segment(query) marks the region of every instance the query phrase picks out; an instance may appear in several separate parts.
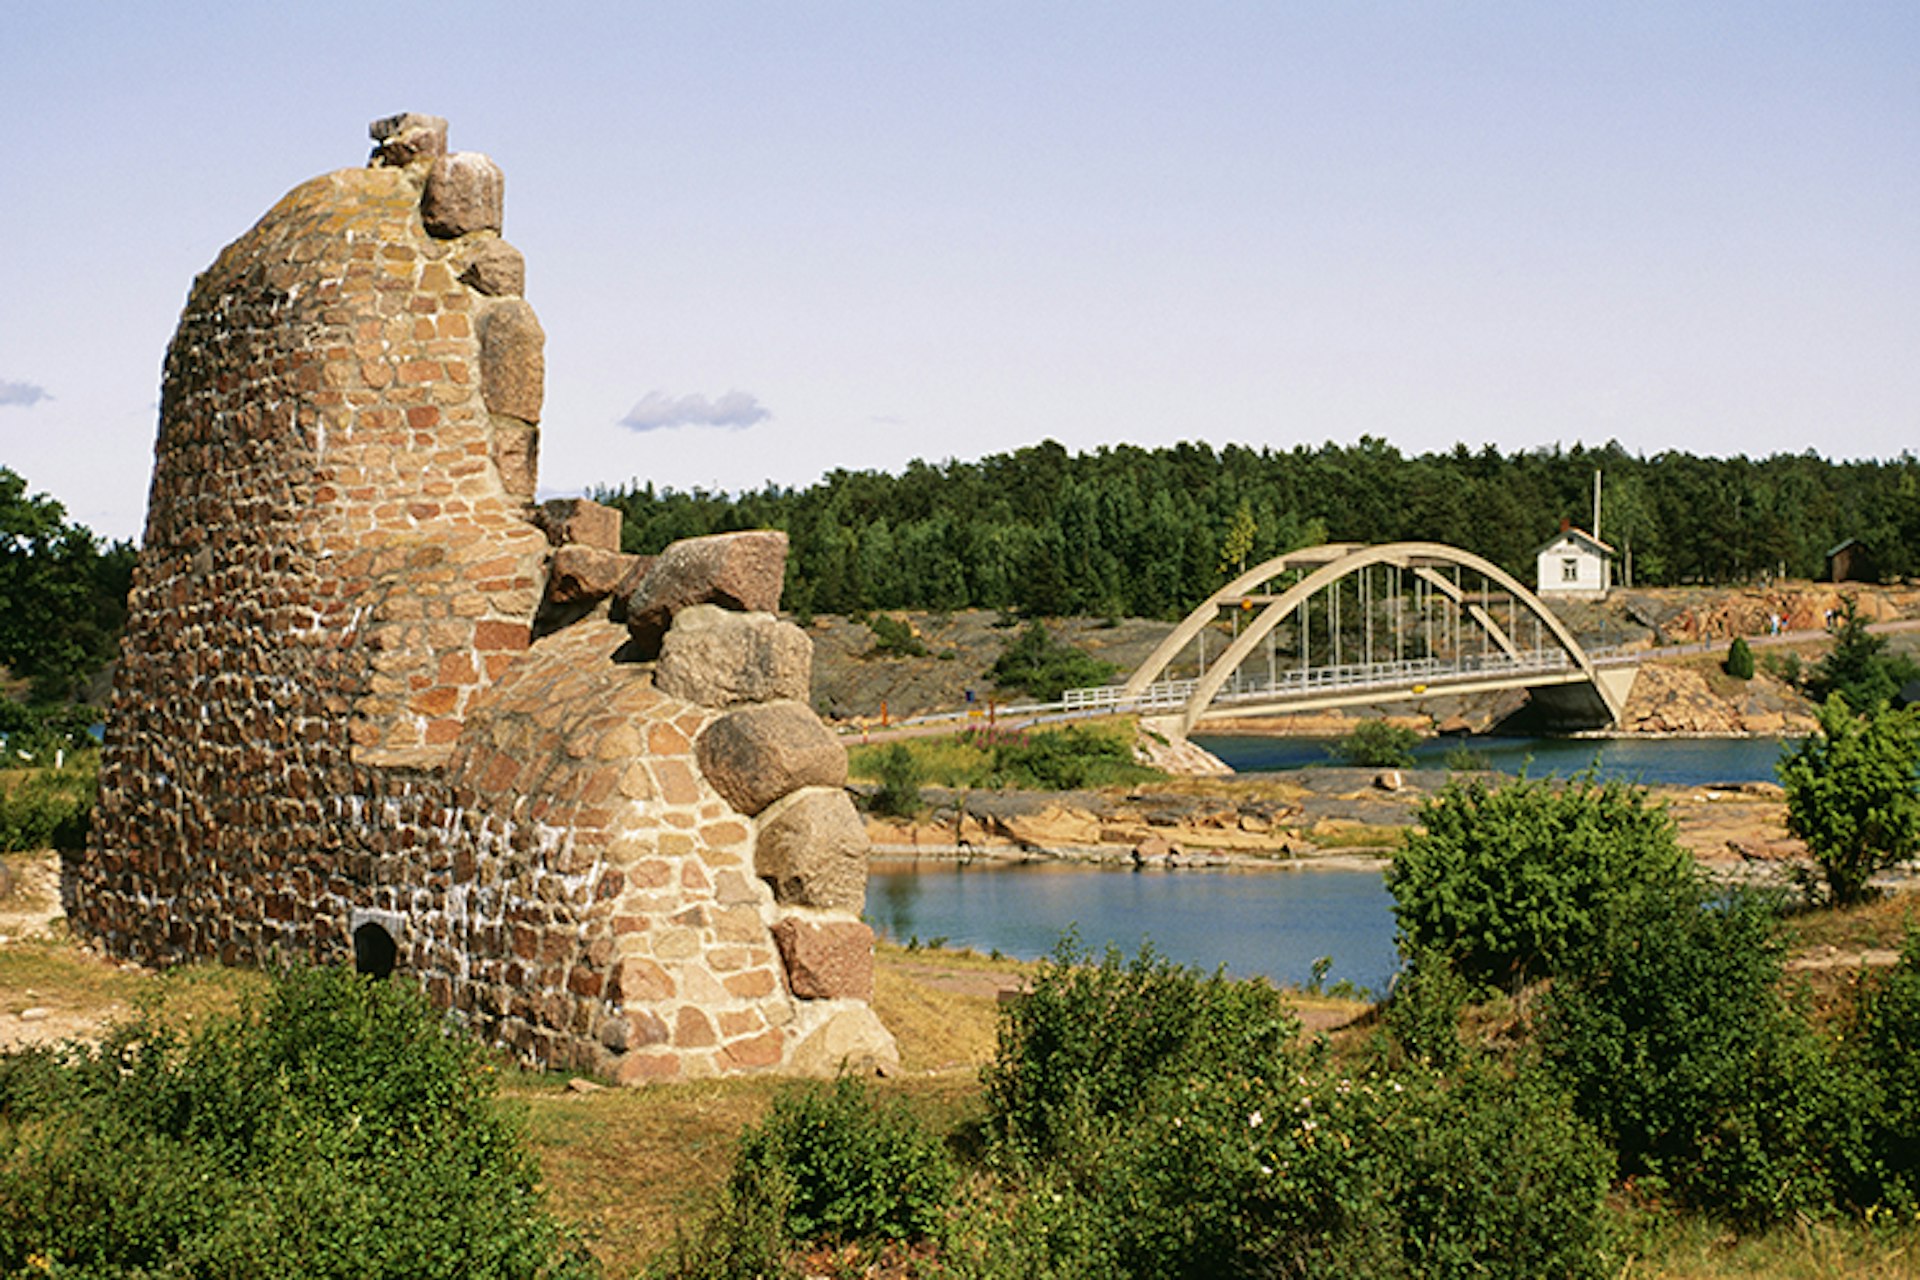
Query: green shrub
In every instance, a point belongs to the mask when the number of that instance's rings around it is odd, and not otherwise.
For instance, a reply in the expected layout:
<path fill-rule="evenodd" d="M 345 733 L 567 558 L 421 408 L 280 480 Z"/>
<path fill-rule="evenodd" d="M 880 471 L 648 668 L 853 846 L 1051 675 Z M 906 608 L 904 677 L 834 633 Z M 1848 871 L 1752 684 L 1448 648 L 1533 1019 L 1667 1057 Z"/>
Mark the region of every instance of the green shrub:
<path fill-rule="evenodd" d="M 1675 840 L 1672 820 L 1663 808 L 1649 803 L 1643 791 L 1613 781 L 1602 785 L 1584 778 L 1560 787 L 1524 778 L 1495 786 L 1478 779 L 1453 779 L 1420 809 L 1419 824 L 1395 856 L 1387 876 L 1404 951 L 1440 953 L 1475 985 L 1513 984 L 1558 972 L 1567 957 L 1620 929 L 1640 897 L 1669 894 L 1692 877 L 1692 861 Z"/>
<path fill-rule="evenodd" d="M 1093 657 L 1070 645 L 1055 641 L 1042 622 L 1036 619 L 1029 622 L 1005 648 L 988 673 L 999 688 L 1022 691 L 1043 702 L 1056 701 L 1067 688 L 1091 687 L 1105 684 L 1119 671 L 1116 665 Z"/>
<path fill-rule="evenodd" d="M 1033 1155 L 1055 1154 L 1093 1125 L 1138 1113 L 1156 1080 L 1228 1076 L 1258 1077 L 1280 1072 L 1299 1024 L 1276 991 L 1263 983 L 1237 982 L 1176 965 L 1145 947 L 1129 961 L 1112 947 L 1096 962 L 1070 933 L 1037 968 L 1026 996 L 1001 1008 L 995 1059 L 982 1071 L 991 1128 L 1018 1149 Z"/>
<path fill-rule="evenodd" d="M 1724 672 L 1733 678 L 1744 681 L 1752 679 L 1755 671 L 1754 658 L 1751 650 L 1743 637 L 1735 637 L 1730 644 L 1728 653 L 1723 665 Z"/>
<path fill-rule="evenodd" d="M 24 764 L 53 766 L 60 751 L 69 754 L 91 751 L 97 744 L 92 732 L 101 723 L 101 712 L 97 708 L 81 703 L 60 702 L 27 704 L 0 695 L 0 741 L 6 748 L 5 768 Z"/>
<path fill-rule="evenodd" d="M 954 1166 L 942 1145 L 902 1105 L 884 1103 L 859 1081 L 845 1076 L 830 1085 L 809 1084 L 778 1095 L 765 1119 L 742 1136 L 728 1192 L 737 1205 L 776 1205 L 784 1234 L 792 1240 L 910 1240 L 934 1236 L 940 1229 L 955 1178 Z"/>
<path fill-rule="evenodd" d="M 1161 777 L 1157 771 L 1135 761 L 1130 734 L 1105 727 L 1072 725 L 1062 729 L 1002 736 L 991 740 L 990 785 L 1043 790 L 1059 790 L 1127 784 Z"/>
<path fill-rule="evenodd" d="M 1448 749 L 1444 757 L 1445 767 L 1451 772 L 1485 772 L 1492 768 L 1491 760 L 1485 753 L 1465 745 L 1458 745 Z"/>
<path fill-rule="evenodd" d="M 1366 1081 L 1341 1080 L 1323 1069 L 1249 1074 L 1222 1071 L 1170 1074 L 1147 1084 L 1152 1100 L 1135 1119 L 1105 1135 L 1097 1154 L 1080 1160 L 1082 1190 L 1114 1248 L 1119 1276 L 1142 1278 L 1266 1276 L 1367 1277 L 1396 1275 L 1399 1239 L 1384 1189 L 1383 1134 L 1403 1119 L 1404 1096 Z"/>
<path fill-rule="evenodd" d="M 872 655 L 906 657 L 924 657 L 929 653 L 923 642 L 917 637 L 908 623 L 891 615 L 875 613 L 866 622 L 875 639 Z"/>
<path fill-rule="evenodd" d="M 1069 936 L 1039 968 L 1028 994 L 1002 1010 L 997 1056 L 984 1073 L 990 1163 L 950 1201 L 932 1194 L 947 1178 L 926 1179 L 927 1222 L 951 1205 L 940 1243 L 938 1274 L 982 1280 L 1074 1280 L 1086 1276 L 1165 1279 L 1311 1275 L 1336 1278 L 1593 1276 L 1605 1273 L 1604 1197 L 1613 1163 L 1564 1098 L 1538 1075 L 1511 1076 L 1483 1064 L 1447 1077 L 1423 1067 L 1392 1074 L 1347 1075 L 1318 1050 L 1290 1050 L 1299 1026 L 1272 987 L 1199 974 L 1144 951 L 1129 960 L 1110 948 L 1097 962 Z M 710 1230 L 664 1274 L 739 1278 L 782 1274 L 796 1239 L 874 1234 L 927 1159 L 913 1142 L 877 1152 L 874 1131 L 892 1128 L 858 1087 L 789 1094 L 745 1141 L 723 1201 L 733 1226 Z"/>
<path fill-rule="evenodd" d="M 493 1100 L 490 1072 L 473 1043 L 449 1030 L 413 987 L 369 981 L 342 969 L 281 976 L 265 998 L 182 1039 L 146 1014 L 114 1030 L 97 1049 L 75 1047 L 8 1064 L 0 1076 L 0 1271 L 19 1274 L 37 1257 L 61 1274 L 96 1276 L 555 1276 L 592 1274 L 590 1263 L 569 1248 L 542 1205 L 536 1165 Z"/>
<path fill-rule="evenodd" d="M 1858 616 L 1855 599 L 1848 597 L 1842 601 L 1842 621 L 1832 649 L 1806 674 L 1805 687 L 1810 696 L 1824 702 L 1838 695 L 1856 709 L 1870 709 L 1891 702 L 1905 683 L 1920 676 L 1920 665 L 1904 654 L 1888 654 L 1886 638 L 1869 633 L 1866 621 Z"/>
<path fill-rule="evenodd" d="M 1920 931 L 1908 930 L 1898 964 L 1887 974 L 1866 984 L 1848 1029 L 1855 1056 L 1873 1096 L 1864 1111 L 1871 1119 L 1871 1142 L 1878 1178 L 1877 1195 L 1911 1211 L 1920 1201 L 1920 1146 L 1914 1139 L 1920 1132 Z"/>
<path fill-rule="evenodd" d="M 1360 722 L 1331 748 L 1332 753 L 1352 765 L 1361 767 L 1402 768 L 1411 767 L 1414 762 L 1413 750 L 1421 736 L 1413 730 L 1392 724 L 1386 720 L 1370 719 Z"/>
<path fill-rule="evenodd" d="M 906 745 L 896 742 L 880 755 L 878 765 L 880 787 L 870 801 L 872 811 L 885 815 L 907 818 L 917 814 L 923 806 L 921 792 L 924 774 L 918 759 Z"/>
<path fill-rule="evenodd" d="M 1789 685 L 1798 686 L 1802 685 L 1805 675 L 1800 657 L 1797 653 L 1790 651 L 1782 652 L 1770 650 L 1761 655 L 1760 666 L 1776 678 Z"/>
<path fill-rule="evenodd" d="M 1854 1082 L 1833 1069 L 1817 1037 L 1778 994 L 1782 951 L 1772 904 L 1748 893 L 1717 902 L 1698 894 L 1678 894 L 1641 912 L 1631 929 L 1604 934 L 1557 981 L 1548 999 L 1541 1041 L 1547 1058 L 1578 1108 L 1610 1141 L 1626 1174 L 1657 1179 L 1687 1204 L 1745 1222 L 1765 1222 L 1825 1208 L 1841 1193 L 1844 1171 L 1861 1157 L 1849 1136 Z"/>
<path fill-rule="evenodd" d="M 1408 1058 L 1445 1069 L 1457 1064 L 1463 1053 L 1459 1024 L 1470 994 L 1467 982 L 1441 954 L 1429 951 L 1414 955 L 1395 983 L 1385 1014 L 1386 1027 Z"/>
<path fill-rule="evenodd" d="M 1920 709 L 1875 707 L 1856 717 L 1844 695 L 1835 694 L 1819 710 L 1819 730 L 1788 750 L 1777 767 L 1788 805 L 1788 828 L 1807 844 L 1824 877 L 1826 893 L 1836 905 L 1847 906 L 1869 898 L 1871 875 L 1912 855 L 1920 839 Z"/>
<path fill-rule="evenodd" d="M 1401 1076 L 1385 1086 L 1390 1089 L 1404 1078 L 1411 1101 L 1404 1115 L 1378 1128 L 1384 1198 L 1391 1207 L 1406 1275 L 1420 1277 L 1591 1277 L 1611 1274 L 1606 1196 L 1612 1181 L 1613 1159 L 1598 1135 L 1574 1114 L 1567 1097 L 1535 1069 L 1512 1076 L 1488 1064 L 1475 1064 L 1446 1077 Z"/>
<path fill-rule="evenodd" d="M 83 849 L 96 794 L 98 752 L 88 751 L 70 757 L 63 766 L 29 769 L 10 782 L 0 776 L 0 853 L 51 848 L 66 851 Z"/>
<path fill-rule="evenodd" d="M 981 1233 L 998 1246 L 998 1268 L 961 1269 L 966 1276 L 1093 1275 L 1142 1278 L 1272 1276 L 1360 1277 L 1579 1277 L 1605 1274 L 1604 1200 L 1612 1163 L 1592 1132 L 1572 1115 L 1564 1098 L 1533 1076 L 1516 1081 L 1488 1067 L 1454 1078 L 1418 1071 L 1381 1076 L 1347 1076 L 1325 1063 L 1301 1062 L 1277 1072 L 1179 1071 L 1148 1077 L 1135 1115 L 1094 1129 L 1067 1156 L 1028 1174 L 1026 1192 L 1002 1225 Z"/>

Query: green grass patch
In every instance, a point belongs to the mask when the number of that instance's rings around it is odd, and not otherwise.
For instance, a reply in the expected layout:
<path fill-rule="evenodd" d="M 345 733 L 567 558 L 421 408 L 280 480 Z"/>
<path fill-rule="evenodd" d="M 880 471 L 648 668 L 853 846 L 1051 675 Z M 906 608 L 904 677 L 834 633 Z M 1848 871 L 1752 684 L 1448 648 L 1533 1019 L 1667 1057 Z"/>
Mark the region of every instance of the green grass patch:
<path fill-rule="evenodd" d="M 883 782 L 902 749 L 912 758 L 921 784 L 955 788 L 1057 790 L 1126 785 L 1163 779 L 1161 772 L 1136 762 L 1132 747 L 1134 725 L 1128 720 L 1109 724 L 1071 725 L 1060 729 L 995 731 L 975 728 L 954 736 L 900 739 L 894 742 L 853 748 L 849 756 L 849 773 L 856 779 Z"/>

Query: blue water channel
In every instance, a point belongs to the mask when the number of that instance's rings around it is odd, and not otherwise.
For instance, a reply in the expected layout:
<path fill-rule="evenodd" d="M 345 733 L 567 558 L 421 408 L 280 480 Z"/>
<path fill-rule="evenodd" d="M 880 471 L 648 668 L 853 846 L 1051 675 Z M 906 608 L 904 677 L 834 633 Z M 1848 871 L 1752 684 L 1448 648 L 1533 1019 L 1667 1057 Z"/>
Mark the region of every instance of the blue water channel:
<path fill-rule="evenodd" d="M 1786 743 L 1778 738 L 1711 739 L 1477 737 L 1424 739 L 1414 750 L 1416 769 L 1446 770 L 1448 754 L 1464 750 L 1482 759 L 1487 768 L 1510 774 L 1569 777 L 1593 766 L 1602 779 L 1620 779 L 1634 783 L 1687 786 L 1776 780 L 1774 768 Z M 1241 773 L 1289 770 L 1337 763 L 1330 739 L 1195 734 L 1194 741 Z"/>
<path fill-rule="evenodd" d="M 1283 984 L 1306 985 L 1320 956 L 1333 958 L 1325 982 L 1347 981 L 1383 994 L 1398 964 L 1389 896 L 1378 872 L 1311 868 L 1267 870 L 1189 868 L 1154 870 L 1047 863 L 876 862 L 869 873 L 866 918 L 882 934 L 899 942 L 931 942 L 1030 959 L 1049 953 L 1065 930 L 1076 929 L 1083 944 L 1099 953 L 1111 944 L 1132 955 L 1145 940 L 1170 959 L 1211 972 L 1222 966 L 1235 977 L 1267 976 Z"/>
<path fill-rule="evenodd" d="M 1313 868 L 1140 870 L 1053 863 L 1028 864 L 879 861 L 870 870 L 866 918 L 882 934 L 902 943 L 917 940 L 1031 959 L 1047 954 L 1069 927 L 1095 952 L 1112 943 L 1131 955 L 1147 939 L 1168 958 L 1209 971 L 1223 966 L 1233 976 L 1266 976 L 1284 984 L 1306 985 L 1320 956 L 1332 958 L 1325 982 L 1346 981 L 1382 994 L 1398 966 L 1390 899 L 1377 872 Z M 1600 776 L 1650 784 L 1697 785 L 1771 780 L 1783 744 L 1776 739 L 1704 740 L 1473 738 L 1427 741 L 1416 750 L 1417 768 L 1442 770 L 1448 751 L 1465 746 L 1501 772 L 1568 776 L 1596 766 Z M 1294 769 L 1330 763 L 1327 740 L 1210 736 L 1195 739 L 1241 772 Z"/>

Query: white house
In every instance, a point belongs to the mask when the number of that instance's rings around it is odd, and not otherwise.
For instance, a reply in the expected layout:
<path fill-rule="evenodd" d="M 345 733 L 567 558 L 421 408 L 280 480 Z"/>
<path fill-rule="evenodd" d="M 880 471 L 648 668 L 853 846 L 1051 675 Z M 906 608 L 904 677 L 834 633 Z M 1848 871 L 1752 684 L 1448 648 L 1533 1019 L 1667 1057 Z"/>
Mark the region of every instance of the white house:
<path fill-rule="evenodd" d="M 1537 550 L 1537 593 L 1543 597 L 1576 598 L 1604 598 L 1611 586 L 1611 561 L 1615 554 L 1611 547 L 1576 526 L 1564 525 L 1558 536 Z"/>

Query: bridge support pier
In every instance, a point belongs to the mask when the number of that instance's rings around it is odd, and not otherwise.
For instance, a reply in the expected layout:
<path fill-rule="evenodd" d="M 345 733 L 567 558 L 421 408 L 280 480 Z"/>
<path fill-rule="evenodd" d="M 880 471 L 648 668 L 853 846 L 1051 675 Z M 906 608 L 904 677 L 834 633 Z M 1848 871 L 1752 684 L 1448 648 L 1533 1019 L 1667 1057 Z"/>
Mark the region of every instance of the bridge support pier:
<path fill-rule="evenodd" d="M 1170 742 L 1185 741 L 1188 735 L 1183 714 L 1178 713 L 1172 714 L 1142 715 L 1138 722 L 1141 731 L 1157 734 Z"/>
<path fill-rule="evenodd" d="M 1617 668 L 1596 672 L 1592 682 L 1567 683 L 1530 687 L 1528 693 L 1531 705 L 1539 710 L 1542 727 L 1554 731 L 1591 730 L 1613 728 L 1621 723 L 1627 699 L 1637 672 L 1636 668 Z"/>

